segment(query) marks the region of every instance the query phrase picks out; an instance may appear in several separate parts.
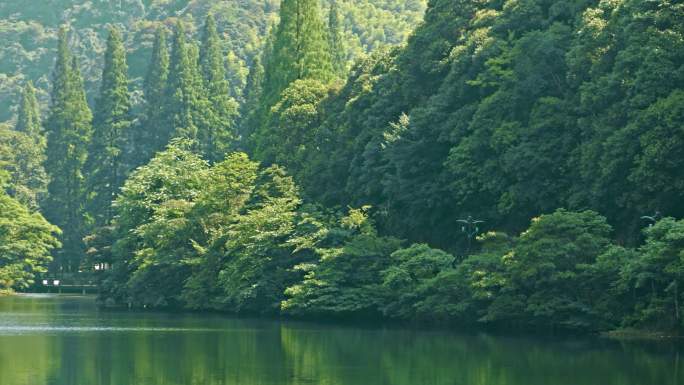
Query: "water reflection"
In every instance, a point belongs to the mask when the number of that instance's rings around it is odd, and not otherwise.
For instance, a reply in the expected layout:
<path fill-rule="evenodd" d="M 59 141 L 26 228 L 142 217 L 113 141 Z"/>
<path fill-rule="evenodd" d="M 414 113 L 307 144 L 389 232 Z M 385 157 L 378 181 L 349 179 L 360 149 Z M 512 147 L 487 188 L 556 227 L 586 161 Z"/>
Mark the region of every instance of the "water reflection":
<path fill-rule="evenodd" d="M 622 343 L 592 339 L 558 341 L 523 338 L 506 338 L 484 335 L 464 336 L 443 332 L 426 332 L 376 328 L 366 328 L 257 320 L 241 320 L 212 315 L 111 312 L 98 311 L 90 298 L 23 297 L 19 298 L 0 298 L 0 385 L 230 385 L 283 384 L 364 385 L 386 384 L 407 385 L 582 385 L 683 384 L 684 380 L 678 345 L 671 343 Z"/>

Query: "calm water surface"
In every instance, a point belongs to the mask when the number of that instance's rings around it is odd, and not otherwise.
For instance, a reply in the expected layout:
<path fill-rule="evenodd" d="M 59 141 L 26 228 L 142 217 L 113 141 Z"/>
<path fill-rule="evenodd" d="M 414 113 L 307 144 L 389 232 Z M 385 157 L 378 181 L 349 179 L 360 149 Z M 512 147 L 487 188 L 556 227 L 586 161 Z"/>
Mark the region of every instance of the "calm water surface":
<path fill-rule="evenodd" d="M 483 335 L 461 335 L 456 333 L 415 331 L 376 327 L 361 328 L 303 323 L 236 319 L 213 315 L 176 314 L 98 311 L 91 297 L 22 296 L 0 298 L 0 385 L 254 385 L 271 384 L 372 385 L 386 384 L 413 385 L 684 385 L 684 359 L 680 359 L 681 342 L 622 343 L 597 339 L 562 339 L 506 338 Z"/>

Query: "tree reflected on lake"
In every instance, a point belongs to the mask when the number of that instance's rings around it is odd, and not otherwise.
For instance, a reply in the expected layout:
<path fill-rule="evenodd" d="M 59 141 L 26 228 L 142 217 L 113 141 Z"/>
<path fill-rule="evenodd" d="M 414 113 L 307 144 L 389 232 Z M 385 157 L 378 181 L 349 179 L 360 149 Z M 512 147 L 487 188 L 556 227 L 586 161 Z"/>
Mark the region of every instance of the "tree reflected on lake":
<path fill-rule="evenodd" d="M 596 338 L 558 338 L 506 337 L 483 334 L 457 334 L 445 331 L 424 331 L 374 326 L 357 326 L 229 318 L 225 316 L 164 313 L 106 312 L 97 310 L 90 298 L 15 297 L 0 299 L 0 385 L 190 385 L 323 384 L 328 385 L 385 384 L 408 385 L 424 384 L 439 385 L 606 385 L 684 384 L 684 368 L 679 356 L 681 349 L 674 342 L 619 342 Z"/>

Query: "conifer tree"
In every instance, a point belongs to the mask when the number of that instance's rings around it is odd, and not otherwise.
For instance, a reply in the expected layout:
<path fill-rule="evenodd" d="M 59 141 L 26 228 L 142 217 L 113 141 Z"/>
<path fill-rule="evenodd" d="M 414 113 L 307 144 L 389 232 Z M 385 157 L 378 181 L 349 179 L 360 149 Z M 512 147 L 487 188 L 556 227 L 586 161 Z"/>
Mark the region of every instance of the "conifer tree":
<path fill-rule="evenodd" d="M 170 137 L 182 137 L 196 140 L 198 136 L 198 130 L 199 120 L 206 117 L 204 109 L 200 104 L 202 93 L 201 74 L 198 67 L 199 52 L 194 44 L 186 42 L 185 30 L 182 22 L 178 21 L 173 39 L 170 63 L 170 68 L 164 108 L 164 119 L 170 130 Z"/>
<path fill-rule="evenodd" d="M 240 105 L 244 103 L 244 96 L 246 81 L 249 71 L 243 60 L 239 57 L 231 50 L 227 54 L 226 58 L 227 78 L 229 86 L 230 96 Z"/>
<path fill-rule="evenodd" d="M 175 131 L 180 122 L 180 120 L 189 116 L 188 112 L 183 110 L 185 103 L 184 103 L 188 96 L 183 87 L 192 82 L 192 80 L 188 81 L 189 61 L 189 56 L 184 27 L 180 19 L 176 24 L 172 39 L 169 69 L 169 73 L 163 106 L 163 118 L 168 129 L 169 139 L 175 135 Z"/>
<path fill-rule="evenodd" d="M 111 203 L 117 194 L 118 190 L 124 181 L 129 167 L 125 154 L 129 152 L 128 133 L 131 123 L 130 109 L 131 105 L 129 96 L 126 57 L 125 49 L 120 32 L 116 29 L 112 28 L 109 35 L 105 56 L 100 93 L 97 99 L 93 123 L 93 135 L 86 168 L 88 172 L 89 212 L 97 226 L 107 225 L 112 219 Z"/>
<path fill-rule="evenodd" d="M 334 76 L 330 55 L 330 51 L 326 29 L 321 17 L 319 0 L 284 0 L 281 5 L 280 14 L 280 23 L 277 29 L 273 46 L 273 52 L 265 66 L 266 79 L 264 85 L 264 94 L 266 103 L 270 106 L 278 100 L 280 93 L 294 81 L 301 79 L 312 79 L 327 82 Z"/>
<path fill-rule="evenodd" d="M 243 148 L 252 148 L 251 138 L 257 128 L 259 121 L 259 108 L 263 94 L 264 68 L 258 55 L 254 60 L 252 67 L 248 75 L 244 95 L 245 100 L 241 107 L 240 120 L 240 135 Z"/>
<path fill-rule="evenodd" d="M 63 229 L 62 240 L 63 247 L 57 253 L 55 262 L 60 270 L 67 271 L 77 271 L 83 253 L 84 217 L 84 183 L 83 168 L 87 158 L 88 145 L 91 135 L 92 114 L 88 106 L 77 59 L 70 54 L 67 44 L 67 31 L 63 27 L 59 33 L 58 53 L 54 71 L 51 109 L 46 123 L 47 143 L 45 168 L 50 178 L 48 189 L 49 196 L 45 209 L 46 217 L 53 223 Z"/>
<path fill-rule="evenodd" d="M 334 73 L 339 76 L 344 76 L 346 68 L 345 51 L 344 45 L 342 37 L 342 32 L 339 17 L 339 10 L 336 0 L 332 0 L 330 6 L 328 24 L 328 32 L 331 60 Z"/>
<path fill-rule="evenodd" d="M 225 78 L 225 69 L 223 65 L 221 42 L 214 17 L 211 13 L 207 15 L 203 29 L 201 47 L 201 56 L 200 61 L 203 78 L 208 86 L 217 88 L 221 87 L 221 90 L 227 92 L 227 86 Z"/>
<path fill-rule="evenodd" d="M 262 90 L 263 95 L 257 111 L 256 121 L 247 142 L 257 158 L 264 161 L 265 154 L 273 152 L 269 146 L 274 142 L 268 137 L 273 135 L 273 128 L 268 126 L 270 110 L 279 101 L 282 92 L 296 80 L 313 80 L 326 84 L 335 77 L 331 61 L 327 30 L 321 18 L 319 2 L 315 0 L 284 0 L 281 5 L 280 14 L 280 22 L 275 33 L 272 49 L 267 45 L 264 55 L 264 63 L 265 77 Z"/>
<path fill-rule="evenodd" d="M 241 111 L 240 133 L 241 137 L 240 141 L 242 146 L 245 150 L 253 153 L 259 140 L 259 131 L 260 127 L 267 117 L 267 113 L 270 105 L 265 98 L 264 91 L 266 78 L 265 69 L 272 68 L 271 64 L 273 60 L 275 42 L 278 29 L 278 24 L 272 21 L 269 25 L 267 35 L 263 45 L 261 55 L 256 55 L 249 73 L 245 90 L 245 101 L 242 106 Z"/>
<path fill-rule="evenodd" d="M 271 58 L 272 60 L 275 42 L 278 28 L 278 23 L 272 20 L 269 24 L 262 50 L 260 57 L 263 68 L 270 68 Z"/>
<path fill-rule="evenodd" d="M 161 26 L 157 28 L 154 42 L 152 56 L 144 84 L 145 108 L 145 117 L 135 136 L 135 150 L 136 166 L 147 163 L 157 151 L 159 151 L 166 145 L 171 134 L 165 122 L 164 111 L 165 95 L 169 73 L 169 55 L 165 28 Z"/>
<path fill-rule="evenodd" d="M 41 136 L 42 130 L 40 118 L 40 110 L 35 93 L 35 89 L 31 81 L 28 81 L 23 90 L 21 102 L 19 109 L 18 119 L 16 127 L 17 131 L 25 133 L 34 138 Z"/>
<path fill-rule="evenodd" d="M 47 186 L 47 176 L 44 169 L 45 153 L 45 137 L 41 126 L 40 109 L 35 94 L 35 89 L 30 81 L 24 86 L 15 132 L 8 138 L 7 145 L 14 150 L 14 158 L 10 169 L 11 179 L 7 191 L 18 200 L 32 209 L 38 209 L 41 202 L 44 198 Z"/>
<path fill-rule="evenodd" d="M 206 92 L 202 94 L 208 99 L 209 106 L 207 115 L 203 115 L 203 124 L 198 134 L 201 148 L 207 159 L 211 161 L 222 159 L 224 155 L 232 145 L 236 138 L 234 121 L 237 113 L 237 104 L 230 94 L 229 84 L 226 77 L 226 71 L 221 46 L 221 40 L 218 34 L 215 21 L 213 15 L 209 14 L 207 17 L 202 38 L 201 57 L 200 62 L 204 88 Z M 201 107 L 206 102 L 200 99 L 197 104 Z"/>
<path fill-rule="evenodd" d="M 51 108 L 46 127 L 49 131 L 50 128 L 58 128 L 57 126 L 51 127 L 50 123 L 59 117 L 59 113 L 64 111 L 66 104 L 69 92 L 71 61 L 71 54 L 68 47 L 67 35 L 67 31 L 66 27 L 61 27 L 58 34 L 58 41 L 57 54 L 52 76 Z"/>
<path fill-rule="evenodd" d="M 176 131 L 175 137 L 188 138 L 197 141 L 200 151 L 205 152 L 208 156 L 207 147 L 207 143 L 213 143 L 208 139 L 212 133 L 221 132 L 210 126 L 217 122 L 216 115 L 208 96 L 208 90 L 205 88 L 200 60 L 200 47 L 196 41 L 192 41 L 187 44 L 188 48 L 190 81 L 187 93 L 190 97 L 188 100 L 187 107 L 195 130 L 184 130 L 181 125 Z"/>

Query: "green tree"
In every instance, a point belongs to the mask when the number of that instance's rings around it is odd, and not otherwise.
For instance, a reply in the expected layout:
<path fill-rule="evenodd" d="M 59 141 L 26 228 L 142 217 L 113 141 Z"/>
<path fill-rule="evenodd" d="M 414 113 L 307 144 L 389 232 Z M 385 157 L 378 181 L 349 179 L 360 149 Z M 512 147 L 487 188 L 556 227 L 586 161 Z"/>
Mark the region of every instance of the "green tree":
<path fill-rule="evenodd" d="M 83 168 L 87 158 L 87 152 L 92 130 L 92 115 L 87 103 L 82 79 L 76 58 L 72 58 L 67 45 L 67 31 L 64 27 L 60 31 L 57 58 L 53 75 L 53 90 L 49 116 L 46 122 L 47 143 L 45 168 L 50 178 L 47 202 L 44 209 L 47 218 L 53 223 L 66 230 L 62 235 L 62 247 L 56 254 L 55 262 L 60 269 L 66 271 L 76 271 L 83 255 L 83 239 L 85 228 L 84 208 L 85 194 Z"/>
<path fill-rule="evenodd" d="M 18 289 L 27 289 L 34 281 L 35 274 L 47 271 L 47 265 L 52 259 L 50 252 L 60 245 L 56 237 L 60 231 L 57 227 L 47 222 L 39 213 L 33 212 L 8 195 L 0 187 L 0 291 Z M 4 178 L 0 175 L 0 186 L 4 185 Z"/>
<path fill-rule="evenodd" d="M 575 97 L 578 102 L 578 123 L 583 141 L 578 162 L 583 184 L 577 190 L 577 199 L 598 208 L 615 223 L 620 237 L 633 244 L 637 243 L 643 212 L 659 210 L 680 218 L 684 212 L 684 207 L 674 202 L 680 201 L 681 169 L 678 165 L 679 157 L 673 156 L 681 146 L 683 135 L 677 120 L 681 119 L 681 85 L 684 80 L 680 64 L 684 58 L 683 28 L 684 14 L 671 2 L 655 8 L 644 2 L 630 1 L 624 4 L 601 3 L 590 7 L 583 16 L 575 44 L 569 54 L 570 79 L 574 80 L 577 88 Z"/>
<path fill-rule="evenodd" d="M 269 24 L 263 44 L 262 51 L 260 55 L 255 56 L 255 59 L 258 58 L 261 60 L 261 64 L 266 68 L 271 68 L 274 52 L 274 47 L 277 36 L 278 27 L 278 23 L 276 21 L 272 20 Z"/>
<path fill-rule="evenodd" d="M 395 238 L 379 236 L 367 213 L 367 208 L 350 210 L 347 216 L 343 217 L 337 225 L 335 231 L 329 231 L 328 235 L 316 249 L 319 260 L 297 266 L 305 275 L 301 282 L 291 286 L 285 292 L 287 299 L 281 303 L 282 311 L 287 314 L 303 316 L 330 316 L 337 317 L 358 316 L 377 317 L 385 300 L 382 289 L 382 273 L 392 265 L 390 255 L 401 247 L 401 241 Z"/>
<path fill-rule="evenodd" d="M 292 268 L 298 263 L 311 260 L 310 239 L 316 237 L 308 232 L 319 229 L 300 208 L 301 201 L 292 179 L 276 166 L 259 170 L 258 164 L 241 153 L 232 154 L 212 167 L 189 150 L 194 145 L 186 141 L 174 140 L 167 150 L 158 154 L 151 162 L 135 171 L 116 200 L 117 217 L 113 224 L 113 235 L 103 231 L 89 239 L 97 259 L 114 264 L 102 285 L 104 298 L 148 306 L 185 306 L 204 309 L 209 308 L 238 312 L 267 313 L 277 312 L 286 287 L 294 284 L 301 274 Z M 115 242 L 110 254 L 106 245 L 107 239 Z"/>
<path fill-rule="evenodd" d="M 87 182 L 89 195 L 88 210 L 96 226 L 108 225 L 113 216 L 111 204 L 123 183 L 128 172 L 130 162 L 126 158 L 131 145 L 128 141 L 132 118 L 130 112 L 131 105 L 129 96 L 126 57 L 125 49 L 120 32 L 117 28 L 111 28 L 105 54 L 100 93 L 96 101 L 93 123 L 93 132 L 86 169 L 88 171 Z"/>
<path fill-rule="evenodd" d="M 247 0 L 232 2 L 205 0 L 199 0 L 186 10 L 180 1 L 154 0 L 121 0 L 121 4 L 112 2 L 103 3 L 101 7 L 90 6 L 89 0 L 76 0 L 23 7 L 19 0 L 7 0 L 13 2 L 4 7 L 5 15 L 15 15 L 3 28 L 5 40 L 0 50 L 0 66 L 7 77 L 3 79 L 2 87 L 3 97 L 0 101 L 0 121 L 11 119 L 14 106 L 18 100 L 18 84 L 23 84 L 26 79 L 33 79 L 38 87 L 45 88 L 45 82 L 36 82 L 41 76 L 49 71 L 52 64 L 51 57 L 54 40 L 46 38 L 46 31 L 54 31 L 58 29 L 61 18 L 56 16 L 66 13 L 75 15 L 71 25 L 81 38 L 72 40 L 78 47 L 88 95 L 97 95 L 97 78 L 101 69 L 100 53 L 106 42 L 106 34 L 91 32 L 106 30 L 109 25 L 118 25 L 126 33 L 131 79 L 143 78 L 151 42 L 148 38 L 156 26 L 169 26 L 181 10 L 189 31 L 200 31 L 207 13 L 213 13 L 227 43 L 226 48 L 251 64 L 253 57 L 259 53 L 263 45 L 264 32 L 268 31 L 268 24 L 277 18 L 280 0 Z M 427 0 L 356 0 L 352 1 L 337 1 L 347 27 L 344 38 L 349 48 L 350 58 L 359 57 L 378 48 L 402 43 L 422 19 Z M 138 101 L 141 82 L 131 82 L 134 101 Z M 327 12 L 329 0 L 320 2 Z M 47 88 L 39 90 L 42 95 Z"/>
<path fill-rule="evenodd" d="M 12 196 L 31 209 L 37 209 L 45 198 L 47 186 L 47 177 L 44 167 L 46 142 L 41 123 L 39 106 L 35 94 L 35 89 L 30 81 L 24 87 L 16 125 L 14 131 L 0 129 L 2 138 L 0 146 L 0 162 L 10 173 L 10 182 L 6 189 Z"/>
<path fill-rule="evenodd" d="M 5 171 L 9 173 L 9 179 L 5 189 L 10 195 L 26 206 L 33 210 L 39 209 L 41 204 L 45 203 L 48 181 L 44 166 L 45 156 L 45 139 L 41 137 L 36 138 L 9 128 L 0 127 L 0 172 Z"/>
<path fill-rule="evenodd" d="M 146 165 L 134 171 L 124 185 L 114 204 L 117 216 L 114 222 L 114 243 L 112 251 L 112 268 L 102 285 L 104 297 L 137 305 L 164 306 L 180 305 L 180 292 L 190 271 L 185 259 L 192 255 L 191 234 L 187 233 L 188 215 L 201 191 L 207 186 L 207 163 L 189 149 L 195 145 L 187 140 L 174 139 L 165 151 L 159 153 Z"/>
<path fill-rule="evenodd" d="M 634 306 L 625 318 L 625 326 L 635 326 L 653 328 L 663 330 L 672 330 L 681 331 L 684 327 L 682 304 L 684 297 L 681 292 L 684 284 L 684 221 L 679 221 L 672 218 L 666 218 L 645 230 L 646 243 L 637 250 L 638 256 L 629 260 L 623 266 L 620 273 L 620 283 L 629 294 L 628 298 L 636 299 Z"/>
<path fill-rule="evenodd" d="M 534 219 L 529 229 L 522 233 L 511 253 L 503 257 L 506 281 L 489 308 L 487 319 L 493 321 L 507 320 L 531 325 L 577 329 L 595 328 L 601 315 L 597 314 L 593 305 L 596 295 L 589 287 L 584 285 L 585 271 L 589 266 L 595 263 L 598 257 L 608 250 L 610 243 L 609 237 L 612 229 L 607 223 L 605 218 L 592 211 L 578 212 L 570 212 L 561 209 L 552 214 L 544 215 Z"/>
<path fill-rule="evenodd" d="M 387 161 L 381 158 L 389 146 L 384 134 L 387 122 L 395 122 L 404 107 L 398 97 L 388 97 L 397 81 L 396 71 L 389 72 L 394 66 L 395 54 L 387 52 L 378 52 L 354 65 L 347 81 L 342 89 L 331 92 L 324 105 L 323 124 L 315 129 L 315 146 L 308 146 L 311 150 L 308 155 L 306 180 L 300 181 L 308 194 L 329 205 L 344 204 L 358 205 L 372 204 L 384 210 L 388 207 L 383 190 L 383 176 L 389 173 L 385 168 Z M 370 167 L 361 166 L 366 162 L 370 164 L 372 159 L 376 166 Z M 378 224 L 384 227 L 387 217 Z M 397 135 L 386 135 L 394 141 Z"/>
<path fill-rule="evenodd" d="M 676 89 L 666 96 L 657 100 L 645 110 L 633 124 L 635 131 L 640 133 L 637 138 L 630 135 L 630 141 L 638 142 L 639 148 L 629 179 L 635 187 L 632 200 L 634 207 L 639 207 L 643 210 L 658 210 L 679 215 L 682 209 L 678 202 L 684 199 L 682 192 L 684 188 L 684 164 L 680 156 L 684 151 L 684 95 L 684 89 Z"/>
<path fill-rule="evenodd" d="M 634 261 L 639 258 L 638 250 L 612 244 L 603 254 L 599 255 L 594 264 L 582 266 L 582 286 L 593 295 L 592 304 L 593 311 L 598 315 L 595 321 L 594 328 L 600 330 L 612 330 L 619 327 L 633 325 L 631 316 L 635 307 L 635 292 L 625 279 L 630 274 L 626 271 L 634 265 Z"/>
<path fill-rule="evenodd" d="M 256 139 L 254 134 L 259 124 L 261 99 L 263 95 L 264 68 L 259 57 L 256 57 L 249 72 L 245 88 L 244 97 L 245 100 L 240 109 L 240 127 L 239 129 L 242 146 L 246 148 L 254 148 L 253 140 Z"/>
<path fill-rule="evenodd" d="M 136 128 L 134 157 L 136 161 L 135 165 L 145 164 L 158 151 L 163 150 L 171 136 L 164 114 L 165 109 L 164 105 L 166 101 L 165 95 L 169 73 L 169 54 L 167 45 L 165 28 L 160 26 L 156 31 L 152 54 L 143 88 L 145 100 L 145 111 L 143 120 L 140 126 Z"/>
<path fill-rule="evenodd" d="M 42 135 L 42 127 L 40 115 L 40 108 L 37 101 L 35 92 L 36 92 L 32 82 L 28 81 L 23 89 L 16 127 L 15 128 L 17 131 L 25 133 L 37 139 Z"/>
<path fill-rule="evenodd" d="M 502 257 L 511 251 L 514 241 L 504 233 L 489 232 L 478 237 L 481 249 L 478 254 L 469 255 L 466 259 L 455 265 L 456 259 L 443 251 L 430 248 L 426 245 L 416 244 L 406 249 L 399 250 L 392 255 L 394 262 L 383 274 L 383 285 L 386 291 L 387 299 L 382 306 L 383 315 L 394 318 L 457 323 L 461 325 L 476 325 L 487 322 L 486 316 L 492 300 L 498 296 L 505 282 L 505 266 L 502 262 Z"/>
<path fill-rule="evenodd" d="M 170 128 L 170 137 L 179 137 L 193 139 L 197 139 L 203 119 L 207 118 L 206 100 L 202 100 L 202 78 L 199 70 L 198 51 L 193 42 L 187 43 L 184 24 L 179 20 L 176 25 L 172 46 L 170 61 L 170 70 L 166 93 L 166 98 L 164 106 L 164 123 Z"/>
<path fill-rule="evenodd" d="M 293 270 L 294 266 L 302 262 L 302 253 L 292 239 L 297 229 L 298 215 L 297 211 L 301 203 L 297 189 L 292 178 L 276 165 L 260 171 L 256 181 L 254 191 L 243 215 L 239 216 L 228 228 L 223 258 L 218 280 L 223 292 L 219 298 L 229 311 L 268 314 L 277 313 L 287 287 L 295 282 L 299 274 Z"/>
<path fill-rule="evenodd" d="M 322 117 L 321 103 L 329 93 L 329 87 L 316 80 L 309 79 L 295 81 L 284 91 L 278 103 L 272 107 L 267 123 L 262 129 L 255 150 L 256 157 L 268 163 L 274 163 L 284 166 L 298 176 L 306 166 L 307 156 L 316 149 L 316 130 L 320 125 Z"/>
<path fill-rule="evenodd" d="M 330 5 L 328 23 L 328 35 L 331 60 L 334 73 L 338 76 L 344 76 L 346 73 L 346 55 L 342 33 L 342 26 L 340 23 L 339 9 L 338 8 L 337 0 L 331 0 Z"/>
<path fill-rule="evenodd" d="M 232 153 L 223 161 L 214 165 L 209 172 L 207 187 L 200 196 L 190 216 L 195 235 L 193 237 L 194 250 L 192 257 L 188 258 L 192 271 L 185 283 L 182 296 L 186 306 L 197 309 L 225 309 L 226 303 L 222 300 L 227 295 L 219 281 L 219 274 L 226 262 L 231 259 L 232 253 L 226 251 L 227 244 L 234 236 L 230 229 L 244 212 L 255 189 L 259 170 L 258 164 L 252 161 L 243 153 Z"/>
<path fill-rule="evenodd" d="M 408 248 L 395 251 L 391 256 L 392 262 L 389 268 L 382 272 L 383 286 L 387 291 L 387 298 L 381 306 L 383 313 L 388 316 L 403 319 L 409 319 L 416 318 L 415 309 L 421 287 L 428 281 L 432 280 L 441 272 L 450 268 L 455 258 L 442 250 L 431 249 L 427 244 L 415 244 Z"/>
<path fill-rule="evenodd" d="M 265 65 L 266 78 L 264 84 L 264 97 L 267 105 L 272 105 L 280 98 L 280 93 L 290 85 L 293 81 L 303 79 L 312 79 L 326 82 L 332 79 L 333 71 L 326 29 L 321 17 L 320 3 L 315 0 L 284 0 L 281 5 L 280 12 L 280 22 L 276 30 L 272 53 Z"/>
<path fill-rule="evenodd" d="M 213 15 L 208 14 L 203 32 L 200 59 L 204 88 L 210 106 L 209 110 L 210 114 L 199 133 L 200 146 L 207 159 L 213 162 L 221 159 L 232 146 L 237 138 L 235 123 L 238 105 L 234 98 L 230 94 L 230 85 L 226 76 L 226 65 L 222 51 L 221 42 Z"/>

